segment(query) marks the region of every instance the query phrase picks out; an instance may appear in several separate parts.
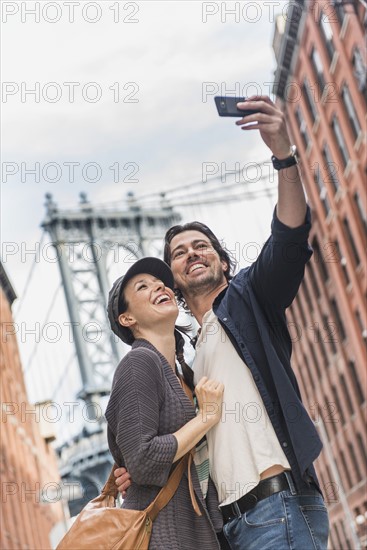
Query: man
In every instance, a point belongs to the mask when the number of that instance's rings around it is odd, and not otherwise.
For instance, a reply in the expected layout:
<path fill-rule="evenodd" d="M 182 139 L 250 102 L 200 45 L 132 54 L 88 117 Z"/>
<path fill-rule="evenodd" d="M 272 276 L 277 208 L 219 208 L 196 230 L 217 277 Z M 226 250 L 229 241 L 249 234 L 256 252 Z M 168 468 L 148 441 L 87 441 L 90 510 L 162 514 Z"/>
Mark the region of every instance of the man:
<path fill-rule="evenodd" d="M 313 464 L 321 450 L 321 443 L 314 426 L 302 404 L 296 379 L 290 364 L 291 342 L 286 323 L 285 311 L 294 299 L 304 274 L 304 268 L 312 253 L 307 242 L 310 225 L 310 216 L 298 170 L 294 147 L 290 143 L 283 114 L 267 96 L 255 96 L 237 107 L 260 110 L 236 122 L 245 131 L 259 131 L 263 140 L 272 152 L 273 165 L 279 172 L 278 200 L 272 223 L 272 234 L 264 246 L 258 259 L 249 267 L 232 276 L 229 256 L 209 228 L 197 222 L 171 228 L 166 234 L 165 261 L 171 266 L 181 302 L 185 304 L 202 327 L 196 345 L 194 368 L 195 383 L 203 376 L 214 377 L 225 384 L 222 420 L 208 435 L 210 473 L 216 485 L 224 523 L 223 531 L 231 548 L 251 550 L 292 550 L 327 549 L 328 519 Z M 116 481 L 125 488 L 127 480 L 123 477 Z"/>

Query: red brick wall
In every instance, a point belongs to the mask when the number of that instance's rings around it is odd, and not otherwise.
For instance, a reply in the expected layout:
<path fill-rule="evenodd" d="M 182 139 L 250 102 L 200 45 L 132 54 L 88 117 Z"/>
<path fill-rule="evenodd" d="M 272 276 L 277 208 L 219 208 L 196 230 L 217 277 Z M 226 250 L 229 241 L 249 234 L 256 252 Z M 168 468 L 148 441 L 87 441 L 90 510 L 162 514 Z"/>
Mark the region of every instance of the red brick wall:
<path fill-rule="evenodd" d="M 365 57 L 365 41 L 363 23 L 365 11 L 358 1 L 358 14 L 351 5 L 344 7 L 347 13 L 342 27 L 329 1 L 322 2 L 311 2 L 292 78 L 295 94 L 285 105 L 288 124 L 293 138 L 300 152 L 304 183 L 312 210 L 313 222 L 310 241 L 317 239 L 321 254 L 315 253 L 306 272 L 305 282 L 288 313 L 290 322 L 297 324 L 299 330 L 293 334 L 294 343 L 293 362 L 305 401 L 320 429 L 320 416 L 328 433 L 329 448 L 341 479 L 341 486 L 335 478 L 325 449 L 316 464 L 324 488 L 332 525 L 330 548 L 354 548 L 347 519 L 340 498 L 340 492 L 344 491 L 352 516 L 364 515 L 367 526 L 366 425 L 366 295 L 367 285 L 365 224 L 355 203 L 354 194 L 358 193 L 365 213 L 366 209 L 366 178 L 367 166 L 366 143 L 366 103 L 358 87 L 351 61 L 354 47 L 358 46 Z M 316 122 L 312 120 L 301 86 L 306 76 L 314 91 L 317 91 L 316 77 L 309 58 L 313 46 L 321 56 L 328 93 L 316 94 L 315 102 L 318 115 Z M 343 83 L 347 83 L 361 128 L 360 136 L 354 137 L 340 94 Z M 329 59 L 316 13 L 321 8 L 329 17 L 336 54 L 333 61 Z M 338 118 L 350 160 L 344 168 L 331 122 L 334 113 Z M 334 165 L 338 172 L 339 189 L 335 191 L 321 153 L 324 142 L 328 144 Z M 321 170 L 321 177 L 330 209 L 326 214 L 319 188 L 315 181 L 315 171 L 318 164 Z M 310 142 L 305 148 L 296 114 L 297 109 L 301 110 Z M 353 242 L 360 260 L 358 266 L 354 256 L 352 246 L 342 221 L 345 217 L 348 221 Z M 365 528 L 355 524 L 355 528 L 364 548 L 367 543 Z M 340 326 L 331 301 L 336 301 L 344 331 Z M 337 240 L 342 254 L 342 261 L 336 245 Z"/>
<path fill-rule="evenodd" d="M 53 451 L 41 436 L 36 416 L 26 412 L 32 410 L 32 406 L 28 403 L 24 383 L 16 338 L 11 334 L 12 315 L 8 300 L 2 288 L 0 288 L 0 368 L 1 384 L 0 388 L 1 402 L 1 456 L 0 467 L 1 489 L 1 513 L 0 548 L 4 550 L 19 549 L 47 549 L 52 548 L 49 537 L 52 527 L 63 519 L 63 510 L 61 502 L 57 496 L 53 496 L 52 489 L 56 487 L 60 480 Z M 55 501 L 51 504 L 42 502 L 42 493 Z"/>

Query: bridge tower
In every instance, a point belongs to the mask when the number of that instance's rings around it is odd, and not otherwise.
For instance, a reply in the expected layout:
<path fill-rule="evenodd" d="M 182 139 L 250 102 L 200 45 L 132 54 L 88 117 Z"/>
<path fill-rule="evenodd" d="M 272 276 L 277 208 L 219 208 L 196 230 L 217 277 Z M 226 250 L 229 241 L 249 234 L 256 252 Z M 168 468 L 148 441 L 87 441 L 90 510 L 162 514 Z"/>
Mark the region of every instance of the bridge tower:
<path fill-rule="evenodd" d="M 126 348 L 110 330 L 106 312 L 108 292 L 114 280 L 125 272 L 136 259 L 147 255 L 162 257 L 162 242 L 165 231 L 172 225 L 179 222 L 180 217 L 169 205 L 163 193 L 160 202 L 151 208 L 141 207 L 132 193 L 128 194 L 125 208 L 91 205 L 85 193 L 80 193 L 80 203 L 77 209 L 59 209 L 50 194 L 46 194 L 46 216 L 41 225 L 49 235 L 56 252 L 68 309 L 82 382 L 82 389 L 76 397 L 85 401 L 90 422 L 86 422 L 79 435 L 58 448 L 61 474 L 64 483 L 78 485 L 81 490 L 78 496 L 69 501 L 70 516 L 75 516 L 89 500 L 98 494 L 107 477 L 112 462 L 107 445 L 106 425 L 103 416 L 96 414 L 100 409 L 100 398 L 109 394 L 113 373 Z"/>

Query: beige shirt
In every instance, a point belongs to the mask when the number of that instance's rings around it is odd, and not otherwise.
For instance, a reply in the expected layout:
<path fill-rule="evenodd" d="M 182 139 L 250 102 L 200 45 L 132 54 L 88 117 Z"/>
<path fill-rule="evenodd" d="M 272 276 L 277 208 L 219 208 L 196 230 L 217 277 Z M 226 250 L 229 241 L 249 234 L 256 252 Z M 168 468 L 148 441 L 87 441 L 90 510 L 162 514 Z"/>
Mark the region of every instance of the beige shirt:
<path fill-rule="evenodd" d="M 193 367 L 195 384 L 204 376 L 221 381 L 225 385 L 221 421 L 207 433 L 209 456 L 210 474 L 216 486 L 220 504 L 225 505 L 237 500 L 257 485 L 260 480 L 260 474 L 271 466 L 278 464 L 289 470 L 289 463 L 281 447 L 251 373 L 239 356 L 213 311 L 209 310 L 203 317 L 202 329 L 197 342 Z"/>

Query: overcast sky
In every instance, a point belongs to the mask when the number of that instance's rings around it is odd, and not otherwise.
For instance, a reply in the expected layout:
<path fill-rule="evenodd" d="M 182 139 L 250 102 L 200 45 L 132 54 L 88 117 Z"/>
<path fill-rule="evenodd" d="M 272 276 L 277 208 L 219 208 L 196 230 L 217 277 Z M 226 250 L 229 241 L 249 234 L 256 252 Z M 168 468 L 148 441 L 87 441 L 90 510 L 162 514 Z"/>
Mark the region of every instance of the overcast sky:
<path fill-rule="evenodd" d="M 31 279 L 27 281 L 35 255 L 25 251 L 37 248 L 42 232 L 40 225 L 45 213 L 43 196 L 50 191 L 60 207 L 77 207 L 79 191 L 85 191 L 93 204 L 121 202 L 131 190 L 137 195 L 180 187 L 202 180 L 203 163 L 234 168 L 236 162 L 244 165 L 269 159 L 270 152 L 255 132 L 243 132 L 233 124 L 236 119 L 218 118 L 213 99 L 214 95 L 270 93 L 275 67 L 272 43 L 276 15 L 287 8 L 286 2 L 236 2 L 154 1 L 146 2 L 2 2 L 2 203 L 1 207 L 2 261 L 19 298 L 14 305 L 20 350 L 24 367 L 28 365 L 27 380 L 31 400 L 55 396 L 60 400 L 70 398 L 71 386 L 79 388 L 75 376 L 64 392 L 60 385 L 64 367 L 73 349 L 70 343 L 54 344 L 43 340 L 36 346 L 35 337 L 26 333 L 34 324 L 43 322 L 60 280 L 57 265 L 39 258 Z M 181 210 L 184 219 L 197 218 L 211 226 L 232 250 L 237 242 L 264 241 L 270 226 L 272 203 L 249 200 L 241 203 Z M 60 322 L 67 319 L 64 296 L 59 292 L 50 320 Z M 136 182 L 128 182 L 133 169 Z M 117 165 L 120 170 L 119 181 L 115 181 Z"/>

